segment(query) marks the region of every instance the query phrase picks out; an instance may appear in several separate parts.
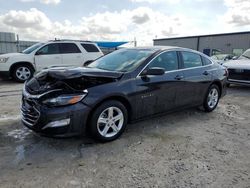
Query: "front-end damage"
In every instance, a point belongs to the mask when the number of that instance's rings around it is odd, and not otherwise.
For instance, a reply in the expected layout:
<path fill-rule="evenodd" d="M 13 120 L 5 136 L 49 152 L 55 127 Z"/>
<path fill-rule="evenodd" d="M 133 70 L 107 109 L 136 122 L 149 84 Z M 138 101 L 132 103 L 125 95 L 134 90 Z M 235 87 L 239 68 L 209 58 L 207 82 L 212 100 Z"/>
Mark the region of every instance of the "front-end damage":
<path fill-rule="evenodd" d="M 102 71 L 94 69 L 78 68 L 69 69 L 63 68 L 55 68 L 42 71 L 31 79 L 26 82 L 23 90 L 22 105 L 21 109 L 22 113 L 22 122 L 29 128 L 37 132 L 55 135 L 61 135 L 69 132 L 74 134 L 82 132 L 82 128 L 86 121 L 89 108 L 82 101 L 88 94 L 88 88 L 94 87 L 100 85 L 109 83 L 117 80 L 123 75 L 120 73 L 115 73 L 106 71 Z"/>

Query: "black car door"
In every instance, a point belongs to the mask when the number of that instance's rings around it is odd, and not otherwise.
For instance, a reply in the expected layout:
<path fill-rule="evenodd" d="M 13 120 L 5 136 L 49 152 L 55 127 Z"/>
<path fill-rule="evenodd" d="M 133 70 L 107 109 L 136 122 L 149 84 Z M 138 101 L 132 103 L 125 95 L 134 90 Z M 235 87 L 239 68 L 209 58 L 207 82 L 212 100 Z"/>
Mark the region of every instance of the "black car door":
<path fill-rule="evenodd" d="M 167 51 L 169 52 L 164 52 L 160 54 L 151 61 L 146 68 L 147 69 L 151 68 L 156 67 L 164 68 L 166 72 L 162 75 L 158 75 L 154 76 L 153 75 L 143 76 L 139 75 L 136 79 L 136 85 L 137 95 L 136 99 L 137 107 L 137 116 L 138 118 L 163 112 L 175 108 L 176 97 L 176 93 L 180 91 L 184 83 L 181 79 L 183 78 L 183 74 L 178 71 L 179 65 L 178 57 L 176 51 Z"/>
<path fill-rule="evenodd" d="M 183 88 L 183 93 L 185 96 L 180 95 L 178 96 L 177 97 L 178 106 L 185 106 L 194 105 L 202 103 L 206 92 L 209 85 L 211 81 L 211 76 L 210 71 L 208 66 L 204 66 L 201 55 L 197 53 L 186 51 L 185 51 L 180 52 L 180 53 L 182 61 L 182 69 L 183 71 L 185 84 Z"/>

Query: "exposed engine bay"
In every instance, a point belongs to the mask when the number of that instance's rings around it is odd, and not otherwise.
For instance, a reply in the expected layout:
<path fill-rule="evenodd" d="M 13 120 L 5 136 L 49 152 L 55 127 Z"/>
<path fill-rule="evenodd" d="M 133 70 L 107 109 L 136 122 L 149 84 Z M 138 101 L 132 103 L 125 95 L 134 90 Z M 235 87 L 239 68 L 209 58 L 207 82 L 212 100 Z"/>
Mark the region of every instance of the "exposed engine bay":
<path fill-rule="evenodd" d="M 61 68 L 55 68 L 42 71 L 36 75 L 25 84 L 24 93 L 32 98 L 49 105 L 51 101 L 45 101 L 48 99 L 54 99 L 59 96 L 61 97 L 56 99 L 64 100 L 67 96 L 70 100 L 69 95 L 77 96 L 76 100 L 80 101 L 82 96 L 87 93 L 87 89 L 96 86 L 112 82 L 114 82 L 122 76 L 122 73 L 112 72 L 96 69 L 80 68 L 82 67 L 69 69 L 70 68 L 59 67 Z"/>
<path fill-rule="evenodd" d="M 75 68 L 71 69 L 61 68 L 55 68 L 53 69 L 45 70 L 41 72 L 36 75 L 24 85 L 27 87 L 25 88 L 30 94 L 34 95 L 38 95 L 49 91 L 50 90 L 60 90 L 64 93 L 69 93 L 81 92 L 86 89 L 95 86 L 115 81 L 123 74 L 119 73 L 115 73 L 106 71 L 101 71 L 93 70 L 85 68 Z"/>

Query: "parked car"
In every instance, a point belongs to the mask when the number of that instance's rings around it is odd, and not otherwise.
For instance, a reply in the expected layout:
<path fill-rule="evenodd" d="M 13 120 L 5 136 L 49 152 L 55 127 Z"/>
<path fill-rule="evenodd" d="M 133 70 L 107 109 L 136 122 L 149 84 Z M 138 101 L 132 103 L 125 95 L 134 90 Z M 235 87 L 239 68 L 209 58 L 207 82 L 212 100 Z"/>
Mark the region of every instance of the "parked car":
<path fill-rule="evenodd" d="M 219 101 L 220 97 L 224 96 L 226 91 L 226 79 L 227 73 L 225 68 L 218 64 L 213 62 L 209 57 L 201 53 L 189 49 L 174 47 L 151 47 L 149 48 L 131 48 L 118 50 L 100 58 L 85 67 L 71 68 L 54 68 L 42 71 L 26 82 L 23 90 L 22 105 L 21 109 L 22 113 L 22 121 L 24 125 L 38 133 L 56 136 L 68 136 L 81 134 L 87 131 L 95 138 L 101 141 L 110 141 L 119 137 L 125 129 L 127 122 L 131 122 L 178 109 L 182 109 L 188 107 L 203 106 L 206 112 L 210 112 L 215 109 Z"/>
<path fill-rule="evenodd" d="M 230 54 L 217 54 L 219 55 L 214 55 L 210 57 L 218 63 L 222 65 L 224 63 L 229 60 L 232 60 L 234 57 L 234 55 Z"/>
<path fill-rule="evenodd" d="M 5 77 L 11 77 L 19 82 L 23 82 L 31 78 L 35 71 L 40 71 L 45 68 L 56 66 L 82 66 L 85 62 L 97 59 L 98 58 L 103 55 L 103 54 L 97 45 L 93 43 L 80 41 L 58 40 L 42 43 L 38 43 L 28 48 L 21 53 L 11 53 L 0 55 L 0 76 Z"/>
<path fill-rule="evenodd" d="M 237 60 L 229 61 L 222 65 L 225 66 L 227 68 L 228 72 L 228 87 L 230 84 L 249 85 L 250 85 L 250 49 L 249 49 L 245 51 Z"/>

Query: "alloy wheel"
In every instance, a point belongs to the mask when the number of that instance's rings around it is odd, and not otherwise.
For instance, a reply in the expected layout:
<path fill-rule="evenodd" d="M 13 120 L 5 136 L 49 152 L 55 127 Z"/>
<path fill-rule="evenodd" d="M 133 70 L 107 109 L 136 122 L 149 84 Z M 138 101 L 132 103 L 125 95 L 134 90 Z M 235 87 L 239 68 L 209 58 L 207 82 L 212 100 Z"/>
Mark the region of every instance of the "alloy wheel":
<path fill-rule="evenodd" d="M 21 80 L 23 80 L 23 81 L 28 79 L 31 75 L 31 70 L 29 68 L 22 66 L 24 67 L 20 66 L 22 67 L 18 67 L 18 69 L 16 71 L 16 77 Z"/>
<path fill-rule="evenodd" d="M 219 94 L 216 88 L 212 88 L 209 93 L 208 96 L 207 105 L 208 103 L 209 108 L 211 108 L 211 109 L 215 107 L 217 104 L 219 98 Z"/>
<path fill-rule="evenodd" d="M 103 136 L 104 137 L 109 138 L 114 136 L 118 134 L 121 129 L 122 129 L 124 121 L 124 115 L 120 108 L 114 107 L 108 107 L 101 113 L 97 121 L 97 127 L 99 134 Z"/>

